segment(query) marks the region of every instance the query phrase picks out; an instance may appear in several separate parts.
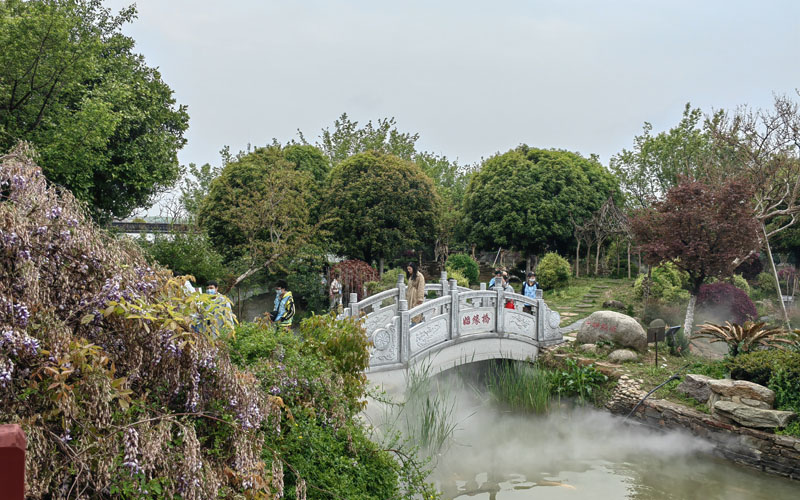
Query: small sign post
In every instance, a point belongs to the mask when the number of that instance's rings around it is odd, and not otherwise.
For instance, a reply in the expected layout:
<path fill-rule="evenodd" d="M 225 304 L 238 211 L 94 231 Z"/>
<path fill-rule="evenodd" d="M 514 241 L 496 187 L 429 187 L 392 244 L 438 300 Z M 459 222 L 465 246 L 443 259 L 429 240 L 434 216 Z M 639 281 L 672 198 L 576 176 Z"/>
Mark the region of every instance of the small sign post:
<path fill-rule="evenodd" d="M 655 366 L 658 366 L 658 342 L 665 340 L 665 326 L 650 326 L 647 331 L 647 343 L 655 342 Z"/>

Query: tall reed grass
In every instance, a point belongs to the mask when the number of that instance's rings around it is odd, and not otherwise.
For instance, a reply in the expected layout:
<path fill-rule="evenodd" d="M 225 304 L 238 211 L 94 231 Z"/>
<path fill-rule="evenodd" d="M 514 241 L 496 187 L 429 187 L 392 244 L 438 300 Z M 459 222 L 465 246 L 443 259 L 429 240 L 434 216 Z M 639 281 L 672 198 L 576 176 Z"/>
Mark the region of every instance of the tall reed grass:
<path fill-rule="evenodd" d="M 506 407 L 510 410 L 543 414 L 549 410 L 553 389 L 552 377 L 548 371 L 536 364 L 511 361 L 499 361 L 489 363 L 485 375 L 485 385 L 498 404 Z"/>

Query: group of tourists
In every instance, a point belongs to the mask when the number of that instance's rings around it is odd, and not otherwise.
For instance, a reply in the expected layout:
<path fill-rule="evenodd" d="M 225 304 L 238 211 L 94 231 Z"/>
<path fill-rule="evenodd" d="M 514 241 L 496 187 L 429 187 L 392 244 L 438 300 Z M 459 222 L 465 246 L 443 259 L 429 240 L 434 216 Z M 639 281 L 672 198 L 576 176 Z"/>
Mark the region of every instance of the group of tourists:
<path fill-rule="evenodd" d="M 295 313 L 295 305 L 294 298 L 285 280 L 279 280 L 275 287 L 275 297 L 273 311 L 267 315 L 271 322 L 281 327 L 287 328 L 291 326 Z M 409 310 L 423 303 L 425 298 L 425 279 L 416 262 L 409 262 L 405 269 L 407 279 L 406 298 Z M 339 273 L 334 271 L 329 284 L 323 282 L 327 288 L 330 304 L 330 311 L 337 313 L 342 313 L 342 303 L 343 289 Z M 505 293 L 516 293 L 510 282 L 510 276 L 506 269 L 499 268 L 494 271 L 494 276 L 489 283 L 489 289 L 501 288 Z M 522 285 L 521 294 L 532 299 L 536 298 L 538 283 L 534 272 L 529 272 L 526 279 Z M 205 292 L 215 297 L 213 302 L 225 305 L 230 312 L 230 301 L 219 292 L 217 281 L 208 281 Z M 515 308 L 513 300 L 506 300 L 505 307 L 511 309 Z M 415 324 L 422 321 L 422 315 L 413 317 L 411 322 Z M 526 312 L 531 312 L 531 306 L 527 305 L 522 309 Z"/>

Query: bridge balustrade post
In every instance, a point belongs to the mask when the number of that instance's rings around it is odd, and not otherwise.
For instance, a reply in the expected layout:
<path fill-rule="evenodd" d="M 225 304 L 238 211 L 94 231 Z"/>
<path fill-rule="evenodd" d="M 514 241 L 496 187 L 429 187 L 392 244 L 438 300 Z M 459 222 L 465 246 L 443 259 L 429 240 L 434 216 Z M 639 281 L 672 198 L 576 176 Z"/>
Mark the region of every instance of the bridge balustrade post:
<path fill-rule="evenodd" d="M 459 292 L 456 280 L 453 278 L 450 282 L 450 291 L 449 291 L 451 299 L 450 310 L 450 326 L 448 330 L 448 339 L 454 339 L 460 337 L 460 324 L 459 320 L 460 312 L 460 305 Z"/>
<path fill-rule="evenodd" d="M 499 334 L 504 334 L 504 316 L 505 310 L 504 306 L 505 300 L 504 301 L 505 292 L 501 286 L 496 286 L 495 288 L 497 293 L 496 310 L 496 326 L 495 331 Z"/>
<path fill-rule="evenodd" d="M 397 286 L 398 294 L 396 300 L 396 304 L 398 307 L 399 312 L 399 304 L 401 300 L 405 300 L 406 292 L 406 287 L 404 279 L 404 273 L 399 273 L 398 278 Z"/>
<path fill-rule="evenodd" d="M 400 345 L 400 362 L 407 366 L 410 354 L 410 335 L 409 331 L 410 323 L 410 316 L 408 312 L 408 303 L 404 298 L 399 301 L 398 308 L 400 323 L 398 332 Z"/>
<path fill-rule="evenodd" d="M 482 299 L 481 297 L 479 307 L 488 307 L 488 305 L 483 297 Z M 480 286 L 480 291 L 486 291 L 487 289 L 487 284 L 481 281 Z"/>
<path fill-rule="evenodd" d="M 359 317 L 358 297 L 357 293 L 350 293 L 349 306 L 350 311 L 352 317 L 357 318 Z"/>
<path fill-rule="evenodd" d="M 448 286 L 447 273 L 446 271 L 442 271 L 440 277 L 440 283 L 442 287 L 442 291 L 439 297 L 444 297 L 449 295 L 449 290 Z M 438 314 L 444 314 L 448 310 L 446 305 L 443 305 L 440 310 Z"/>

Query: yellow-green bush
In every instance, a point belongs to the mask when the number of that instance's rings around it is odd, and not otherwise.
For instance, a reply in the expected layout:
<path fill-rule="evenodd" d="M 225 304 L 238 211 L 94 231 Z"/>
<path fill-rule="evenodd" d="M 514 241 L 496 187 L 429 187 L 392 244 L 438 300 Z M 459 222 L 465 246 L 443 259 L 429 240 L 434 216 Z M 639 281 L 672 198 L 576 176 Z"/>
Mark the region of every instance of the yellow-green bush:
<path fill-rule="evenodd" d="M 571 267 L 568 261 L 556 253 L 550 252 L 545 255 L 538 264 L 536 271 L 538 281 L 542 289 L 554 289 L 564 287 L 568 285 L 571 274 Z"/>
<path fill-rule="evenodd" d="M 689 300 L 689 293 L 684 288 L 688 283 L 689 278 L 687 273 L 679 269 L 672 263 L 665 263 L 658 266 L 653 267 L 651 274 L 651 283 L 650 287 L 649 298 L 658 300 L 672 304 Z M 640 275 L 636 280 L 634 286 L 634 292 L 637 299 L 643 299 L 643 282 L 647 275 Z"/>

